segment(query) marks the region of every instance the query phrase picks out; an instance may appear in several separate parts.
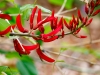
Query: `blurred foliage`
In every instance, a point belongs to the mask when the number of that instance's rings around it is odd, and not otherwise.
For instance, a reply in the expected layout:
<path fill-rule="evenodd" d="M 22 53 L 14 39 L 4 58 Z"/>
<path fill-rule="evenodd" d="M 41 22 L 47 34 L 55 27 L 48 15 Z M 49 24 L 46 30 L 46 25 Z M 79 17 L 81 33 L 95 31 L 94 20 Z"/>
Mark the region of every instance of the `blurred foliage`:
<path fill-rule="evenodd" d="M 27 59 L 22 59 L 24 60 L 20 60 L 16 63 L 18 64 L 16 65 L 21 75 L 38 75 L 35 65 L 34 65 L 32 61 L 31 63 L 29 59 L 25 60 Z"/>
<path fill-rule="evenodd" d="M 51 4 L 58 5 L 62 6 L 61 5 L 63 4 L 64 0 L 48 0 Z M 73 4 L 74 0 L 67 0 L 65 7 L 67 9 L 71 9 Z"/>
<path fill-rule="evenodd" d="M 11 25 L 6 21 L 7 20 L 2 19 L 0 19 L 0 31 L 6 30 L 5 29 L 9 26 Z M 5 35 L 7 36 L 8 37 L 9 37 L 9 33 Z"/>
<path fill-rule="evenodd" d="M 81 53 L 86 55 L 90 54 L 94 56 L 95 58 L 100 59 L 100 52 L 97 50 L 89 48 L 76 46 L 74 47 L 68 47 L 68 43 L 67 46 L 67 48 L 63 47 L 61 49 L 63 53 L 64 51 L 69 50 L 75 52 Z"/>
<path fill-rule="evenodd" d="M 7 66 L 0 66 L 0 75 L 5 75 L 1 73 L 3 72 L 8 75 L 18 75 L 19 73 L 17 69 L 15 68 L 10 68 Z"/>
<path fill-rule="evenodd" d="M 8 59 L 17 58 L 18 60 L 16 65 L 17 67 L 18 68 L 10 67 L 10 70 L 8 66 L 0 66 L 0 73 L 3 72 L 7 73 L 7 75 L 13 75 L 17 75 L 18 71 L 19 71 L 21 75 L 38 75 L 38 73 L 34 63 L 34 60 L 30 57 L 26 55 L 24 55 L 20 56 L 17 52 L 13 51 L 12 52 L 3 50 L 1 48 L 0 53 L 1 54 L 5 54 L 5 55 Z M 15 73 L 16 73 L 17 74 L 15 74 Z"/>
<path fill-rule="evenodd" d="M 19 12 L 19 8 L 17 7 L 8 7 L 10 8 L 6 8 L 8 9 L 4 11 L 4 13 L 9 14 L 18 14 Z M 16 22 L 16 16 L 12 16 L 12 18 L 9 22 L 11 23 L 9 24 L 15 24 Z"/>

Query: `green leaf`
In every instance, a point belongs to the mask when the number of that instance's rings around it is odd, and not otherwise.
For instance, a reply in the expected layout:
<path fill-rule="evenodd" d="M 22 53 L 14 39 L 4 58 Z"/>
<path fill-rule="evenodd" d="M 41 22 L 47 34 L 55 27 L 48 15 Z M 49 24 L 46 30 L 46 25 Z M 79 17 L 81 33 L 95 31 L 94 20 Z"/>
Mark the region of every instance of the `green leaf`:
<path fill-rule="evenodd" d="M 13 0 L 6 0 L 12 3 L 15 1 Z"/>
<path fill-rule="evenodd" d="M 8 66 L 0 66 L 0 73 L 3 72 L 5 72 L 8 68 Z"/>
<path fill-rule="evenodd" d="M 26 11 L 26 10 L 34 7 L 34 5 L 30 4 L 26 4 L 28 5 L 25 5 L 21 7 L 20 8 L 20 12 L 22 12 Z"/>
<path fill-rule="evenodd" d="M 67 50 L 67 48 L 61 48 L 60 51 L 63 52 Z"/>
<path fill-rule="evenodd" d="M 84 29 L 82 30 L 88 34 L 89 34 L 89 29 L 86 27 L 81 28 Z"/>
<path fill-rule="evenodd" d="M 52 32 L 50 25 L 46 25 L 45 27 L 44 25 L 44 31 L 45 29 L 44 33 L 46 34 L 50 32 L 51 30 Z"/>
<path fill-rule="evenodd" d="M 43 41 L 41 40 L 37 40 L 37 41 L 41 46 L 43 43 Z M 36 35 L 40 35 L 41 33 L 38 29 L 36 32 Z"/>
<path fill-rule="evenodd" d="M 72 48 L 68 48 L 73 51 L 78 52 L 85 54 L 89 54 L 90 52 L 87 48 L 83 47 L 70 47 Z"/>
<path fill-rule="evenodd" d="M 0 54 L 5 54 L 6 58 L 20 58 L 20 56 L 17 52 L 13 51 L 8 51 L 0 49 Z"/>
<path fill-rule="evenodd" d="M 66 62 L 63 60 L 58 60 L 55 62 Z"/>
<path fill-rule="evenodd" d="M 9 14 L 19 14 L 20 9 L 16 7 L 10 7 L 12 8 L 8 8 L 8 9 L 4 11 L 4 13 Z M 9 22 L 12 24 L 15 24 L 16 22 L 16 16 L 12 16 L 12 18 Z"/>
<path fill-rule="evenodd" d="M 2 1 L 1 3 L 0 1 L 0 8 L 4 8 L 6 6 L 6 2 Z"/>
<path fill-rule="evenodd" d="M 18 6 L 15 2 L 14 0 L 5 0 L 11 3 L 16 7 Z"/>
<path fill-rule="evenodd" d="M 58 5 L 62 5 L 64 0 L 48 0 L 51 4 Z"/>
<path fill-rule="evenodd" d="M 7 20 L 2 19 L 0 19 L 0 31 L 6 30 L 5 29 L 9 26 L 11 25 L 6 21 Z M 9 37 L 9 33 L 5 35 L 7 36 L 8 37 Z"/>
<path fill-rule="evenodd" d="M 34 64 L 34 63 L 31 62 L 26 60 L 20 60 L 16 63 L 18 64 L 16 65 L 21 75 L 38 75 L 36 68 Z"/>
<path fill-rule="evenodd" d="M 52 12 L 50 10 L 39 5 L 35 5 L 39 7 L 37 8 L 40 8 L 43 12 L 50 13 Z"/>
<path fill-rule="evenodd" d="M 70 9 L 71 9 L 73 4 L 74 0 L 67 0 L 67 2 L 65 8 Z"/>
<path fill-rule="evenodd" d="M 0 66 L 0 75 L 5 75 L 1 73 L 4 72 L 8 75 L 19 75 L 17 70 L 15 69 L 17 68 L 12 68 L 14 69 L 7 67 L 9 66 Z"/>
<path fill-rule="evenodd" d="M 27 10 L 22 12 L 22 22 L 24 26 L 24 22 L 29 19 L 29 17 L 31 13 L 31 9 L 27 9 Z"/>
<path fill-rule="evenodd" d="M 0 54 L 6 54 L 7 52 L 7 51 L 0 49 Z"/>
<path fill-rule="evenodd" d="M 51 4 L 58 5 L 62 6 L 61 5 L 63 4 L 64 0 L 48 0 Z M 74 0 L 67 0 L 65 7 L 67 9 L 71 9 L 72 7 L 72 3 L 73 5 Z"/>
<path fill-rule="evenodd" d="M 4 30 L 9 26 L 11 25 L 5 20 L 4 19 L 0 19 L 0 31 Z"/>
<path fill-rule="evenodd" d="M 14 52 L 7 52 L 6 55 L 7 58 L 20 58 L 20 56 L 17 52 L 13 51 Z"/>

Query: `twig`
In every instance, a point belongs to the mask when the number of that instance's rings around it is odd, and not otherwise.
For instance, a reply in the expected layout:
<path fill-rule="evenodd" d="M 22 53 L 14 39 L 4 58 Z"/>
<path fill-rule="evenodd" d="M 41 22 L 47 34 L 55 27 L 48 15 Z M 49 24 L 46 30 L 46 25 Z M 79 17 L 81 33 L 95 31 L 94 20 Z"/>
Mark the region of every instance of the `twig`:
<path fill-rule="evenodd" d="M 76 6 L 75 8 L 68 10 L 63 11 L 59 14 L 63 14 L 74 11 L 78 8 Z"/>
<path fill-rule="evenodd" d="M 62 15 L 54 15 L 58 17 L 62 17 L 63 16 L 63 18 L 71 19 L 71 17 L 66 16 Z M 42 16 L 51 16 L 51 14 L 42 14 Z M 11 16 L 17 16 L 19 14 L 8 14 Z M 36 12 L 35 16 L 39 15 L 37 14 Z M 21 13 L 20 15 L 22 15 Z M 65 11 L 64 12 L 65 14 Z"/>
<path fill-rule="evenodd" d="M 99 70 L 98 70 L 93 71 L 95 70 L 93 69 L 82 70 L 82 68 L 77 66 L 65 63 L 61 63 L 63 64 L 59 64 L 59 66 L 72 70 L 84 73 L 93 74 L 99 74 L 100 72 Z"/>
<path fill-rule="evenodd" d="M 59 15 L 63 10 L 66 4 L 67 0 L 64 0 L 64 1 L 61 8 L 59 10 L 56 14 L 57 15 Z"/>
<path fill-rule="evenodd" d="M 59 66 L 55 64 L 56 67 L 62 75 L 64 75 L 64 74 Z"/>
<path fill-rule="evenodd" d="M 10 36 L 23 36 L 34 37 L 34 36 L 37 37 L 40 35 L 33 35 L 26 33 L 10 33 Z M 68 35 L 73 33 L 71 32 L 67 32 L 69 33 L 65 33 L 64 35 Z M 58 36 L 61 37 L 59 36 L 63 36 L 59 34 Z"/>
<path fill-rule="evenodd" d="M 86 60 L 74 57 L 68 55 L 62 54 L 60 54 L 60 55 L 65 57 L 74 59 L 79 61 L 83 61 L 94 65 L 99 65 L 100 67 L 100 64 L 88 61 L 89 60 Z M 46 52 L 51 53 L 57 55 L 59 55 L 59 53 L 50 51 L 46 51 Z"/>

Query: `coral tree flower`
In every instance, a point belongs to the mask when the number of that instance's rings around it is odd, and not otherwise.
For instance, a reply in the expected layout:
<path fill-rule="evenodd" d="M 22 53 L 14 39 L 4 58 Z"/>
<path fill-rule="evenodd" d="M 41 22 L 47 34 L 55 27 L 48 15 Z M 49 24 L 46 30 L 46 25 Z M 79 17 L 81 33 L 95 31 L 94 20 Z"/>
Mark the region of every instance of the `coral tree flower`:
<path fill-rule="evenodd" d="M 15 28 L 15 25 L 10 25 L 12 26 L 8 26 L 5 30 L 1 31 L 0 32 L 0 36 L 6 35 L 8 33 L 12 31 L 10 30 Z M 0 14 L 0 18 L 4 19 L 11 20 L 11 16 L 7 14 Z"/>
<path fill-rule="evenodd" d="M 38 46 L 38 44 L 27 46 L 20 44 L 18 40 L 17 39 L 13 39 L 14 46 L 16 51 L 21 55 L 21 54 L 25 54 L 25 55 L 30 53 L 31 50 L 35 50 Z"/>
<path fill-rule="evenodd" d="M 30 16 L 30 30 L 34 30 L 38 29 L 42 34 L 41 33 L 40 37 L 33 37 L 33 39 L 37 40 L 41 40 L 45 42 L 50 42 L 55 40 L 58 39 L 58 36 L 54 36 L 61 30 L 62 26 L 60 25 L 54 30 L 51 32 L 47 34 L 44 34 L 44 28 L 43 24 L 49 22 L 53 21 L 55 18 L 53 16 L 49 16 L 44 19 L 42 19 L 41 14 L 41 9 L 38 10 L 37 23 L 35 26 L 33 19 L 34 21 L 35 14 L 37 10 L 37 5 L 34 9 L 33 7 L 32 14 Z M 43 53 L 42 52 L 41 48 L 40 50 L 40 45 L 38 43 L 35 45 L 30 46 L 26 46 L 20 43 L 19 42 L 17 39 L 14 39 L 13 41 L 15 49 L 20 55 L 22 54 L 26 55 L 27 54 L 31 54 L 29 53 L 33 50 L 37 50 L 36 51 L 40 58 L 45 60 L 46 61 L 50 62 L 54 62 L 54 59 L 51 58 L 47 56 Z M 23 33 L 27 33 L 31 31 L 25 29 L 22 25 L 21 20 L 21 15 L 19 14 L 16 18 L 16 25 L 19 31 Z M 34 35 L 33 33 L 32 35 Z"/>
<path fill-rule="evenodd" d="M 5 19 L 11 20 L 11 16 L 10 16 L 7 14 L 0 14 L 0 18 Z"/>
<path fill-rule="evenodd" d="M 2 31 L 0 31 L 0 36 L 5 35 L 10 32 L 12 31 L 10 30 L 15 28 L 15 25 L 13 25 L 8 27 L 4 30 Z"/>
<path fill-rule="evenodd" d="M 42 51 L 40 47 L 40 45 L 41 44 L 37 43 L 37 40 L 42 40 L 44 42 L 50 42 L 55 40 L 59 38 L 58 32 L 59 34 L 60 32 L 62 37 L 64 37 L 65 33 L 64 32 L 64 24 L 66 28 L 69 29 L 70 33 L 68 34 L 72 34 L 79 38 L 85 38 L 88 36 L 79 35 L 78 37 L 77 35 L 80 31 L 82 27 L 90 25 L 91 21 L 92 23 L 93 18 L 90 18 L 90 16 L 94 16 L 100 13 L 100 9 L 96 10 L 96 11 L 94 10 L 95 8 L 96 7 L 100 5 L 100 4 L 99 0 L 96 0 L 95 2 L 93 0 L 89 1 L 91 2 L 87 4 L 85 6 L 85 11 L 87 15 L 85 18 L 83 15 L 82 15 L 80 10 L 78 10 L 78 17 L 74 18 L 76 17 L 73 15 L 71 20 L 70 20 L 68 24 L 65 19 L 63 17 L 59 19 L 57 19 L 59 18 L 54 16 L 54 12 L 53 10 L 51 16 L 46 17 L 43 19 L 42 20 L 41 9 L 37 9 L 39 8 L 37 6 L 32 9 L 32 12 L 29 18 L 30 28 L 30 30 L 25 29 L 22 24 L 21 21 L 21 17 L 20 13 L 18 16 L 17 14 L 16 21 L 16 26 L 18 30 L 22 33 L 25 34 L 23 33 L 27 33 L 33 36 L 32 38 L 36 40 L 36 43 L 36 44 L 31 45 L 27 46 L 22 44 L 18 39 L 13 39 L 14 46 L 16 51 L 21 55 L 23 54 L 26 55 L 31 54 L 29 53 L 33 50 L 37 50 L 36 51 L 40 58 L 46 61 L 50 62 L 54 62 L 55 60 L 49 57 L 44 53 Z M 45 31 L 44 24 L 48 22 L 50 22 L 51 32 L 50 32 L 46 34 L 43 32 Z M 4 30 L 0 32 L 0 35 L 4 35 L 8 33 L 9 32 L 11 32 L 11 28 L 15 29 L 14 28 L 15 26 L 10 26 Z M 0 18 L 5 19 L 11 20 L 10 19 L 12 18 L 9 15 L 5 14 L 0 14 Z M 41 33 L 40 35 L 36 36 L 33 31 L 35 30 L 39 30 Z M 36 11 L 38 15 L 37 16 L 37 22 L 38 23 L 34 24 L 34 19 L 35 15 Z M 79 22 L 81 22 L 81 25 L 79 25 Z"/>

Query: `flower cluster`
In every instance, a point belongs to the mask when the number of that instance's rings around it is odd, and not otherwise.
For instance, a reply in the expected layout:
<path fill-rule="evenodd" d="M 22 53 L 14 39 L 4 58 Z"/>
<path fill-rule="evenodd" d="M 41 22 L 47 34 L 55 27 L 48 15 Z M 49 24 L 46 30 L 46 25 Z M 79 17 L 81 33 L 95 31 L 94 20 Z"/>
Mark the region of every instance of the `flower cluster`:
<path fill-rule="evenodd" d="M 22 24 L 21 21 L 21 17 L 20 13 L 18 16 L 17 14 L 16 20 L 16 24 L 12 26 L 10 26 L 6 29 L 4 31 L 0 31 L 0 36 L 7 34 L 9 32 L 15 31 L 14 30 L 15 28 L 19 30 L 20 32 L 24 34 L 28 33 L 29 35 L 33 35 L 32 38 L 36 40 L 37 43 L 37 40 L 42 40 L 44 42 L 50 42 L 55 40 L 59 38 L 59 35 L 56 34 L 60 32 L 61 34 L 60 36 L 64 37 L 64 35 L 68 35 L 64 32 L 64 26 L 71 31 L 70 32 L 70 33 L 67 34 L 72 34 L 78 37 L 79 38 L 86 38 L 86 36 L 77 36 L 77 35 L 81 29 L 82 27 L 87 26 L 91 23 L 93 19 L 89 17 L 91 17 L 97 15 L 99 12 L 100 14 L 100 9 L 99 9 L 95 11 L 93 10 L 98 6 L 100 6 L 100 4 L 99 0 L 94 1 L 92 0 L 91 2 L 85 5 L 85 11 L 87 15 L 86 17 L 82 16 L 81 12 L 80 11 L 79 9 L 78 12 L 78 17 L 74 18 L 76 17 L 73 15 L 71 20 L 70 20 L 68 24 L 65 19 L 63 17 L 58 20 L 58 17 L 55 17 L 54 12 L 53 10 L 51 16 L 46 17 L 43 19 L 42 20 L 41 9 L 38 9 L 37 5 L 36 7 L 32 9 L 32 12 L 29 18 L 30 30 L 25 29 Z M 37 50 L 36 51 L 40 58 L 46 61 L 50 62 L 54 62 L 55 60 L 45 55 L 42 51 L 40 47 L 39 43 L 38 43 L 31 45 L 27 46 L 22 44 L 18 39 L 13 39 L 14 46 L 16 51 L 21 55 L 24 54 L 24 55 L 31 54 L 29 53 L 33 50 Z M 52 31 L 46 34 L 44 33 L 45 29 L 44 28 L 44 24 L 46 23 L 49 22 L 50 24 L 50 28 L 51 26 Z M 5 14 L 0 14 L 0 18 L 5 19 L 11 20 L 10 19 L 12 18 L 9 15 Z M 36 11 L 38 12 L 37 21 L 36 25 L 35 23 L 34 25 L 34 19 Z M 37 36 L 36 37 L 34 32 L 33 32 L 34 30 L 38 30 L 42 33 L 41 34 Z M 81 25 L 79 25 L 79 22 L 81 22 Z"/>

